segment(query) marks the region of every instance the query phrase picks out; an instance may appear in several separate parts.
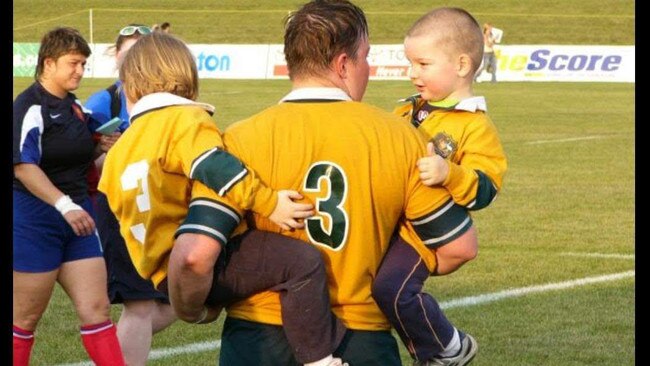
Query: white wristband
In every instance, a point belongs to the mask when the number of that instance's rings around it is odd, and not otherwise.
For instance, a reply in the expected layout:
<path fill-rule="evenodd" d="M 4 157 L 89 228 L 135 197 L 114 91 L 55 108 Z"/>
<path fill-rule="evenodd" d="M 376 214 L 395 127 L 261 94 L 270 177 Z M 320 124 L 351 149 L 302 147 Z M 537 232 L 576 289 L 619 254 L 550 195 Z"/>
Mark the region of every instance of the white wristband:
<path fill-rule="evenodd" d="M 199 316 L 199 320 L 196 321 L 195 324 L 201 324 L 207 318 L 208 314 L 208 309 L 205 305 L 203 308 L 203 311 L 200 317 Z"/>
<path fill-rule="evenodd" d="M 68 195 L 63 195 L 65 196 L 60 197 L 55 203 L 54 207 L 62 214 L 60 215 L 64 215 L 67 213 L 72 210 L 83 210 L 81 207 L 74 203 Z"/>

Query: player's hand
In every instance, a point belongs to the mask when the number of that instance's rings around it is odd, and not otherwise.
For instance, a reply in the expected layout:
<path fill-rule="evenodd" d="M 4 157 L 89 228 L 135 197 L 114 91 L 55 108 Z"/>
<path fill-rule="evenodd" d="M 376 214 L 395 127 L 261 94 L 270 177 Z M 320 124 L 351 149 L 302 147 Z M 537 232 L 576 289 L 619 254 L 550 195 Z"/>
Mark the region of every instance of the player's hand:
<path fill-rule="evenodd" d="M 81 209 L 75 209 L 67 212 L 63 216 L 68 223 L 71 227 L 77 236 L 84 236 L 91 235 L 95 230 L 95 223 L 93 219 L 85 210 Z"/>
<path fill-rule="evenodd" d="M 449 166 L 447 161 L 443 158 L 435 153 L 433 142 L 427 143 L 428 156 L 418 159 L 417 165 L 420 173 L 419 175 L 422 183 L 428 186 L 434 186 L 443 183 L 449 174 Z"/>
<path fill-rule="evenodd" d="M 105 153 L 112 147 L 121 135 L 121 133 L 119 132 L 114 132 L 110 135 L 102 135 L 100 138 L 100 150 Z"/>
<path fill-rule="evenodd" d="M 314 215 L 314 206 L 309 203 L 297 203 L 293 200 L 298 200 L 304 197 L 296 191 L 286 190 L 278 191 L 278 202 L 274 211 L 268 218 L 284 230 L 299 229 L 304 228 L 304 223 L 302 219 L 310 217 Z"/>

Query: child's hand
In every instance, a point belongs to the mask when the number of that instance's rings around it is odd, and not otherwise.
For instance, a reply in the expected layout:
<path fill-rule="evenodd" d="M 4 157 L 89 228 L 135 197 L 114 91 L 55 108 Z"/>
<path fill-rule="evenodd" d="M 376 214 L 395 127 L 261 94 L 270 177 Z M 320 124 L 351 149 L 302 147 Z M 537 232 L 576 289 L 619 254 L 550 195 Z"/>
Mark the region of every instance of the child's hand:
<path fill-rule="evenodd" d="M 445 181 L 449 172 L 449 167 L 446 160 L 434 152 L 434 146 L 432 142 L 428 142 L 427 148 L 429 156 L 418 159 L 417 165 L 420 172 L 420 178 L 424 185 L 431 186 L 438 185 Z"/>
<path fill-rule="evenodd" d="M 296 220 L 307 218 L 313 216 L 314 212 L 313 210 L 314 206 L 308 203 L 297 203 L 292 200 L 297 199 L 303 199 L 302 195 L 296 191 L 286 190 L 278 191 L 278 202 L 274 211 L 268 218 L 284 230 L 299 229 L 304 228 L 304 222 Z"/>

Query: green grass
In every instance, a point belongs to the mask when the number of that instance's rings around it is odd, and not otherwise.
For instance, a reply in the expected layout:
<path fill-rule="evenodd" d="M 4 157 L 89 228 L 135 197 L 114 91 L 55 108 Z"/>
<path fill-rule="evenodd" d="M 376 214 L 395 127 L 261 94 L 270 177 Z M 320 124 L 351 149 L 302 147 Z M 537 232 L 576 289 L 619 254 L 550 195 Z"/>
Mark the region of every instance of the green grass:
<path fill-rule="evenodd" d="M 79 28 L 86 37 L 90 38 L 89 9 L 93 9 L 93 38 L 95 42 L 108 43 L 113 42 L 119 29 L 125 24 L 135 22 L 149 25 L 166 21 L 171 22 L 173 32 L 191 43 L 282 43 L 283 21 L 289 11 L 296 8 L 305 1 L 274 0 L 254 1 L 222 0 L 218 2 L 207 0 L 183 0 L 169 1 L 147 0 L 132 1 L 118 0 L 87 0 L 83 2 L 71 0 L 16 0 L 14 4 L 14 41 L 19 42 L 37 42 L 46 31 L 57 25 L 66 25 Z M 503 44 L 581 44 L 626 45 L 634 44 L 635 4 L 633 0 L 587 0 L 569 1 L 547 0 L 526 1 L 512 0 L 460 0 L 452 4 L 469 10 L 481 23 L 490 22 L 505 31 Z M 443 2 L 432 3 L 402 0 L 364 0 L 355 2 L 363 8 L 367 15 L 372 43 L 401 43 L 406 30 L 419 17 L 427 11 L 437 6 L 443 6 Z"/>
<path fill-rule="evenodd" d="M 475 85 L 475 94 L 487 96 L 490 115 L 497 126 L 510 163 L 499 198 L 491 207 L 474 215 L 479 232 L 480 256 L 452 276 L 429 279 L 426 289 L 442 301 L 524 287 L 629 271 L 635 268 L 633 259 L 584 257 L 565 253 L 635 254 L 635 152 L 635 84 L 613 83 L 499 83 Z M 532 294 L 473 306 L 452 308 L 445 311 L 453 323 L 477 337 L 481 348 L 473 365 L 630 365 L 635 363 L 635 278 Z M 95 9 L 95 42 L 112 42 L 120 26 L 131 21 L 149 24 L 171 21 L 173 31 L 191 43 L 281 43 L 283 16 L 303 1 L 158 1 L 88 0 L 82 6 Z M 505 44 L 594 44 L 617 45 L 634 44 L 634 1 L 559 1 L 471 0 L 454 3 L 469 10 L 482 22 L 489 21 L 506 31 Z M 202 79 L 200 100 L 216 105 L 215 120 L 221 129 L 276 102 L 291 88 L 287 80 L 246 81 Z M 32 361 L 34 366 L 76 362 L 88 359 L 80 342 L 77 320 L 70 301 L 59 287 L 39 325 Z M 78 1 L 14 1 L 14 41 L 37 42 L 45 31 L 58 24 L 77 26 L 88 36 L 88 15 Z M 429 7 L 442 5 L 408 1 L 358 1 L 369 17 L 372 43 L 400 43 L 407 26 Z M 177 323 L 154 337 L 154 349 L 217 340 L 224 318 L 207 327 Z M 409 81 L 370 81 L 365 101 L 391 110 L 397 98 L 413 93 Z M 148 365 L 214 365 L 218 350 L 151 360 Z M 85 79 L 76 93 L 83 101 L 93 92 L 110 84 L 109 79 Z M 28 78 L 14 78 L 14 96 L 34 81 Z M 409 355 L 401 348 L 404 365 L 410 364 Z M 59 9 L 79 9 L 77 14 L 67 15 Z M 201 10 L 205 12 L 179 12 L 171 9 Z M 119 307 L 112 308 L 115 321 L 119 315 Z"/>

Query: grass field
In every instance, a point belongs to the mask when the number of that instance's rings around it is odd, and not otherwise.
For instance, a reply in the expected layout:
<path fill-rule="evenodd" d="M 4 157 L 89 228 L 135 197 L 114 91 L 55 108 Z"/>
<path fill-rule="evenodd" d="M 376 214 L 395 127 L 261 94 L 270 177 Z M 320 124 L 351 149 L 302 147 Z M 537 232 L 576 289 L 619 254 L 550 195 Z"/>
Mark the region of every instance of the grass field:
<path fill-rule="evenodd" d="M 496 124 L 509 159 L 509 168 L 501 195 L 491 207 L 474 215 L 479 232 L 480 246 L 479 257 L 452 276 L 429 279 L 426 289 L 440 300 L 452 322 L 476 337 L 481 347 L 473 365 L 633 365 L 635 361 L 635 84 L 603 83 L 484 83 L 475 85 L 475 94 L 487 96 L 490 115 Z M 454 3 L 475 13 L 480 21 L 490 21 L 507 31 L 507 44 L 634 44 L 634 1 L 554 1 L 474 0 Z M 95 41 L 111 42 L 119 26 L 134 20 L 148 24 L 169 20 L 178 33 L 192 43 L 242 43 L 281 42 L 281 17 L 302 1 L 220 1 L 218 10 L 208 0 L 162 1 L 137 1 L 137 9 L 200 9 L 211 15 L 186 12 L 97 11 Z M 287 80 L 257 81 L 203 80 L 200 100 L 216 105 L 215 119 L 221 128 L 277 102 L 290 86 Z M 40 325 L 32 359 L 34 366 L 72 364 L 88 360 L 80 341 L 77 321 L 67 296 L 58 288 Z M 155 337 L 150 365 L 214 365 L 219 353 L 216 344 L 224 317 L 215 324 L 198 326 L 178 322 Z M 72 16 L 53 9 L 52 1 L 14 1 L 14 40 L 37 42 L 42 33 L 56 24 L 76 25 L 83 30 L 88 28 L 87 12 Z M 368 11 L 374 43 L 400 43 L 403 31 L 427 6 L 401 1 L 358 1 Z M 397 98 L 413 93 L 408 81 L 370 81 L 365 101 L 390 110 Z M 82 99 L 111 82 L 106 79 L 86 79 L 76 94 Z M 78 9 L 79 1 L 57 0 L 56 9 Z M 33 81 L 28 78 L 15 78 L 14 96 Z M 105 1 L 84 1 L 84 8 L 109 8 Z M 118 0 L 109 2 L 112 8 L 135 8 L 134 3 Z M 265 22 L 250 18 L 252 10 L 264 16 Z M 409 366 L 410 359 L 402 348 L 402 361 Z M 119 307 L 113 307 L 115 320 L 119 315 Z"/>

